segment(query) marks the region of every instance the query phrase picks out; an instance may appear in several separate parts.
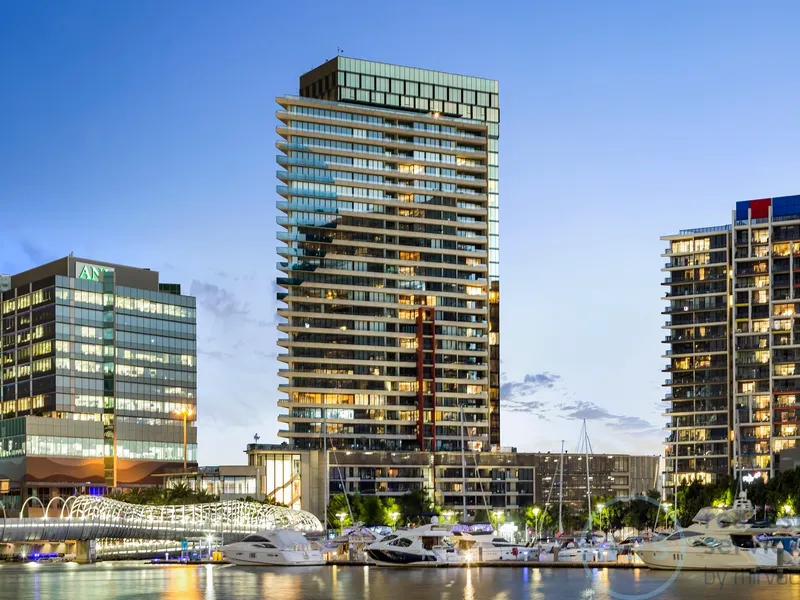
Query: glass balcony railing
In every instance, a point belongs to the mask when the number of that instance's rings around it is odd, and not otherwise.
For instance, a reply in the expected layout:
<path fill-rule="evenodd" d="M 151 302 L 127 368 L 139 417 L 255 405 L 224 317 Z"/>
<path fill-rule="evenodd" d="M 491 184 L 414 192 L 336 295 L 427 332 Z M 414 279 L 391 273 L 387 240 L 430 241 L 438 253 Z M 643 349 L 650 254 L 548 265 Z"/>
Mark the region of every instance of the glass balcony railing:
<path fill-rule="evenodd" d="M 331 176 L 325 176 L 300 173 L 290 173 L 284 170 L 278 170 L 276 173 L 276 177 L 281 180 L 287 181 L 306 181 L 329 184 L 333 184 L 335 179 Z"/>
<path fill-rule="evenodd" d="M 279 164 L 289 166 L 304 166 L 318 168 L 329 168 L 326 162 L 319 160 L 292 157 L 282 156 L 279 155 L 275 161 Z"/>
<path fill-rule="evenodd" d="M 276 128 L 279 130 L 283 129 L 288 130 L 289 135 L 307 135 L 310 137 L 317 135 L 325 135 L 343 139 L 350 142 L 392 146 L 395 145 L 407 146 L 430 152 L 463 152 L 473 154 L 486 154 L 485 148 L 476 148 L 461 146 L 445 146 L 429 144 L 423 144 L 412 141 L 384 138 L 355 138 L 354 136 L 343 133 L 318 131 L 312 128 L 302 127 L 298 127 L 294 125 L 281 125 Z"/>
<path fill-rule="evenodd" d="M 276 218 L 277 224 L 285 226 L 303 226 L 325 228 L 334 228 L 338 225 L 336 221 L 325 222 L 308 218 L 296 217 L 295 216 L 291 217 L 280 216 Z"/>
<path fill-rule="evenodd" d="M 395 118 L 402 118 L 407 120 L 412 119 L 415 114 L 419 114 L 413 112 L 380 107 L 370 107 L 370 110 L 383 114 L 395 116 Z M 445 117 L 446 122 L 451 122 L 468 124 L 473 125 L 483 125 L 482 121 L 457 117 Z M 314 103 L 328 106 L 332 111 L 341 106 L 340 103 L 335 101 L 313 99 Z M 295 95 L 286 95 L 285 98 L 292 100 L 309 101 L 309 98 Z"/>
<path fill-rule="evenodd" d="M 323 190 L 316 190 L 304 188 L 298 188 L 282 185 L 276 186 L 277 192 L 282 195 L 292 195 L 301 196 L 318 197 L 336 199 L 338 194 L 335 192 Z"/>
<path fill-rule="evenodd" d="M 279 210 L 286 211 L 299 211 L 323 213 L 337 214 L 339 210 L 337 207 L 333 207 L 314 205 L 303 204 L 294 202 L 278 201 L 276 205 Z M 376 207 L 380 209 L 384 207 Z"/>

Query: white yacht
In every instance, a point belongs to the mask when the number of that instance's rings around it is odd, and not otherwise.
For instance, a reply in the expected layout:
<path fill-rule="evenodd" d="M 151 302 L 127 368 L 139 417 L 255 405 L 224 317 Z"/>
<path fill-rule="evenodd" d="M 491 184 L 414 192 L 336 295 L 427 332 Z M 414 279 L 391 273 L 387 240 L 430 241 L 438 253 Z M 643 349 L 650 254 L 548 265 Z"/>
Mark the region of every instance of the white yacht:
<path fill-rule="evenodd" d="M 613 541 L 604 541 L 601 536 L 592 536 L 592 543 L 580 536 L 572 538 L 564 538 L 561 542 L 558 551 L 558 562 L 571 562 L 575 563 L 592 562 L 616 562 L 618 553 L 616 545 Z"/>
<path fill-rule="evenodd" d="M 468 554 L 470 562 L 506 560 L 538 560 L 538 548 L 512 543 L 501 537 L 496 537 L 493 532 L 472 532 L 462 531 L 453 533 L 454 546 L 462 553 Z"/>
<path fill-rule="evenodd" d="M 451 526 L 437 523 L 434 516 L 433 523 L 406 530 L 398 530 L 380 540 L 366 546 L 365 550 L 368 556 L 379 566 L 429 566 L 465 563 L 468 559 L 468 555 L 457 550 L 452 543 L 450 539 L 453 535 Z"/>
<path fill-rule="evenodd" d="M 222 548 L 223 554 L 228 561 L 236 565 L 253 566 L 311 566 L 322 565 L 326 563 L 320 548 L 311 542 L 301 533 L 291 530 L 278 530 L 276 531 L 264 531 L 249 535 L 238 542 L 227 545 Z"/>
<path fill-rule="evenodd" d="M 743 493 L 731 509 L 708 507 L 700 510 L 690 526 L 678 530 L 662 540 L 642 544 L 635 551 L 645 564 L 652 569 L 721 570 L 745 570 L 778 566 L 778 549 L 773 545 L 760 541 L 775 531 L 775 527 L 760 527 L 747 522 L 753 515 L 752 505 Z M 790 560 L 792 555 L 788 554 L 784 558 Z"/>

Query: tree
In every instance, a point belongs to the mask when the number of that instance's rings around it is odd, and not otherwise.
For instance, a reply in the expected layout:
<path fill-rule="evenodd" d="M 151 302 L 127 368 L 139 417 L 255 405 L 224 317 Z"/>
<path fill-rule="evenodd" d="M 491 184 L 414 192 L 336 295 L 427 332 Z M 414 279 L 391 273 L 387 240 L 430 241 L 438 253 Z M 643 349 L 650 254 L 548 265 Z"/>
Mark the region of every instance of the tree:
<path fill-rule="evenodd" d="M 422 490 L 415 490 L 405 494 L 399 498 L 398 503 L 403 524 L 408 524 L 414 520 L 420 515 L 433 513 L 433 504 L 428 494 Z"/>
<path fill-rule="evenodd" d="M 367 496 L 362 499 L 361 506 L 361 510 L 359 514 L 359 520 L 366 525 L 388 525 L 390 520 L 386 509 L 380 497 L 376 496 Z"/>
<path fill-rule="evenodd" d="M 328 508 L 328 523 L 339 526 L 340 529 L 352 523 L 350 516 L 350 509 L 348 506 L 348 502 L 349 498 L 346 498 L 344 494 L 340 493 L 330 497 Z M 344 515 L 343 519 L 338 515 Z"/>
<path fill-rule="evenodd" d="M 389 521 L 388 525 L 392 527 L 396 527 L 401 515 L 400 506 L 395 498 L 391 497 L 387 497 L 383 499 L 385 511 Z"/>

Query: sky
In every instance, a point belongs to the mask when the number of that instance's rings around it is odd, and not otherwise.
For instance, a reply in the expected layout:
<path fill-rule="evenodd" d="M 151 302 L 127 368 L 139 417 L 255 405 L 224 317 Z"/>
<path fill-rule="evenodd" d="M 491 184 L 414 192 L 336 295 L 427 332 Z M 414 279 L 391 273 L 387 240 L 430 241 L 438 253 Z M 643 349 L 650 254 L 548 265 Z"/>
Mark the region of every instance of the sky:
<path fill-rule="evenodd" d="M 575 450 L 584 417 L 594 451 L 658 454 L 663 451 L 663 343 L 662 236 L 686 228 L 730 223 L 735 201 L 799 193 L 800 80 L 797 76 L 799 4 L 791 2 L 758 3 L 723 0 L 656 2 L 495 2 L 425 3 L 304 2 L 302 12 L 287 4 L 240 1 L 229 3 L 199 0 L 90 2 L 0 2 L 0 273 L 14 273 L 68 254 L 154 269 L 198 299 L 198 429 L 200 464 L 243 464 L 245 446 L 258 433 L 261 442 L 277 442 L 276 252 L 276 96 L 297 93 L 299 75 L 332 58 L 340 46 L 347 56 L 493 78 L 500 81 L 501 135 L 500 144 L 502 444 L 523 451 Z"/>

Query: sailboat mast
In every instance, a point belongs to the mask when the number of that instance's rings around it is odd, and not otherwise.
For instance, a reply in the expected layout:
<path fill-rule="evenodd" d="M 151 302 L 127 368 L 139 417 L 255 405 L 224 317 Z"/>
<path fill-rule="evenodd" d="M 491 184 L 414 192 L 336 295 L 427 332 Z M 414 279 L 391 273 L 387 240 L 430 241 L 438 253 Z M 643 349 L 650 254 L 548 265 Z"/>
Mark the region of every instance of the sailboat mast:
<path fill-rule="evenodd" d="M 590 475 L 589 452 L 589 445 L 588 432 L 585 420 L 583 422 L 583 430 L 584 436 L 583 441 L 585 452 L 586 473 L 587 495 L 590 535 L 593 542 L 592 513 L 591 498 Z"/>
<path fill-rule="evenodd" d="M 464 424 L 464 408 L 462 404 L 460 407 L 460 426 L 461 446 L 462 480 L 462 519 L 466 524 L 467 518 L 467 501 L 466 468 L 465 447 Z"/>
<path fill-rule="evenodd" d="M 564 447 L 564 440 L 562 440 L 561 449 L 559 469 L 559 534 L 563 533 L 562 509 L 563 503 L 563 469 Z"/>
<path fill-rule="evenodd" d="M 329 473 L 328 462 L 327 433 L 326 410 L 323 404 L 322 412 L 323 420 L 323 457 L 324 479 L 324 486 L 323 494 L 325 507 L 323 507 L 324 521 L 324 531 L 327 537 L 328 523 L 329 489 Z"/>

